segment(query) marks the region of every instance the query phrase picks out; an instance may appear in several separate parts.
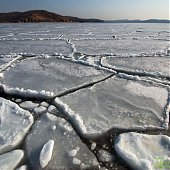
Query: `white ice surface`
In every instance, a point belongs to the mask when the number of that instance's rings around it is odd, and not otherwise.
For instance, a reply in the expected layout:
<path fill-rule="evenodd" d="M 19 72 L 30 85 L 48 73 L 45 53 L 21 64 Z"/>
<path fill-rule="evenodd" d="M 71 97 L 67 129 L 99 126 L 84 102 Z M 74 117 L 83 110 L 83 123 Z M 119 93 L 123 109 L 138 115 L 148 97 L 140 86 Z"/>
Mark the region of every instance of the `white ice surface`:
<path fill-rule="evenodd" d="M 24 152 L 21 150 L 13 150 L 13 151 L 5 153 L 5 154 L 0 155 L 0 170 L 14 170 L 16 167 L 20 162 L 23 158 L 24 156 Z"/>
<path fill-rule="evenodd" d="M 123 70 L 136 73 L 140 73 L 147 74 L 149 73 L 153 75 L 157 75 L 166 77 L 170 77 L 170 57 L 128 57 L 124 58 L 116 57 L 104 57 L 103 59 L 102 57 L 101 63 L 103 66 L 111 68 L 118 70 Z"/>
<path fill-rule="evenodd" d="M 102 54 L 109 53 L 118 54 L 122 56 L 133 55 L 139 55 L 143 53 L 151 55 L 156 53 L 159 52 L 166 53 L 166 49 L 169 44 L 169 41 L 165 41 L 147 40 L 149 39 L 141 40 L 128 39 L 124 39 L 116 40 L 113 39 L 109 40 L 94 40 L 76 41 L 72 41 L 72 42 L 75 46 L 78 52 L 81 52 L 85 54 Z"/>
<path fill-rule="evenodd" d="M 51 159 L 54 145 L 54 140 L 50 140 L 45 144 L 44 145 L 40 153 L 40 157 L 39 158 L 40 164 L 42 168 L 46 167 Z"/>
<path fill-rule="evenodd" d="M 91 168 L 93 169 L 99 166 L 96 158 L 95 156 L 81 140 L 72 127 L 65 119 L 60 118 L 48 113 L 46 113 L 41 116 L 39 120 L 36 121 L 30 133 L 27 137 L 25 142 L 27 156 L 32 169 L 38 169 L 40 168 L 39 159 L 40 153 L 42 153 L 41 149 L 43 148 L 44 144 L 46 144 L 49 140 L 53 140 L 54 141 L 54 145 L 51 159 L 48 164 L 44 169 L 55 169 L 56 167 L 59 169 L 86 169 Z M 48 158 L 48 153 L 47 156 Z"/>
<path fill-rule="evenodd" d="M 0 99 L 0 154 L 4 153 L 13 149 L 21 143 L 28 131 L 33 123 L 33 118 L 31 114 L 29 112 L 22 109 L 16 104 L 8 100 L 1 98 Z"/>
<path fill-rule="evenodd" d="M 5 90 L 5 92 L 15 94 L 21 93 L 22 95 L 25 94 L 28 96 L 40 96 L 42 92 L 44 92 L 44 96 L 48 96 L 47 97 L 61 94 L 73 89 L 86 85 L 90 83 L 98 81 L 110 75 L 110 74 L 104 71 L 95 69 L 95 68 L 64 60 L 55 58 L 39 58 L 35 59 L 32 59 L 20 62 L 14 67 L 4 73 L 4 78 L 0 80 L 3 85 L 2 85 Z"/>
<path fill-rule="evenodd" d="M 168 166 L 170 164 L 163 163 L 166 161 L 170 162 L 170 137 L 162 135 L 154 135 L 140 134 L 132 132 L 130 133 L 125 133 L 118 136 L 115 144 L 115 148 L 117 152 L 126 162 L 132 169 L 141 170 L 145 169 L 146 170 L 150 170 L 159 169 L 161 168 L 160 163 L 164 164 L 164 166 Z M 161 167 L 164 169 L 169 169 L 169 167 Z"/>
<path fill-rule="evenodd" d="M 49 24 L 45 23 L 39 23 L 38 25 L 30 23 L 26 25 L 22 24 L 5 24 L 7 25 L 1 24 L 0 27 L 0 55 L 12 52 L 20 53 L 23 52 L 40 54 L 45 53 L 55 53 L 70 54 L 72 51 L 71 44 L 66 42 L 70 41 L 77 46 L 74 47 L 79 51 L 77 52 L 92 53 L 108 53 L 131 54 L 159 52 L 165 49 L 166 45 L 169 44 L 170 37 L 169 28 L 168 24 L 135 24 L 137 23 L 130 24 L 126 24 L 121 23 L 115 24 L 109 23 L 105 23 L 98 25 L 98 23 L 91 23 L 87 24 L 79 23 L 75 24 L 69 23 L 70 24 L 60 23 L 56 25 L 51 23 Z M 3 48 L 4 45 L 7 48 Z M 117 38 L 112 38 L 115 36 Z"/>
<path fill-rule="evenodd" d="M 116 76 L 103 82 L 97 84 L 89 88 L 83 89 L 68 95 L 55 99 L 55 103 L 69 118 L 75 125 L 80 132 L 81 133 L 88 136 L 92 135 L 99 135 L 113 128 L 128 129 L 152 129 L 167 128 L 169 119 L 168 118 L 168 112 L 165 111 L 168 101 L 168 88 L 161 87 L 144 82 L 123 79 L 117 78 Z"/>
<path fill-rule="evenodd" d="M 18 53 L 25 53 L 42 54 L 48 54 L 61 53 L 67 55 L 71 53 L 71 49 L 70 49 L 69 45 L 66 44 L 66 42 L 59 40 L 49 40 L 51 41 L 46 40 L 42 41 L 43 40 L 35 40 L 37 41 L 31 40 L 30 41 L 26 40 L 15 41 L 7 40 L 2 40 L 4 41 L 0 41 L 0 48 L 1 54 Z M 5 49 L 4 47 L 5 45 Z"/>

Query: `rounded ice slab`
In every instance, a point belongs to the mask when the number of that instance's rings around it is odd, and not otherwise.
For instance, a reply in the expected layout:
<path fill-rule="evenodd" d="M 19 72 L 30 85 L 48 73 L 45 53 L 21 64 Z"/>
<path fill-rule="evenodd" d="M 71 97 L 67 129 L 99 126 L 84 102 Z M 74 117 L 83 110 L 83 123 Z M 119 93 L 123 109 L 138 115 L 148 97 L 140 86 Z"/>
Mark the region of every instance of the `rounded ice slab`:
<path fill-rule="evenodd" d="M 30 133 L 27 137 L 25 142 L 27 154 L 31 168 L 36 170 L 41 169 L 42 165 L 46 169 L 59 169 L 57 170 L 64 169 L 89 169 L 87 168 L 95 169 L 99 165 L 95 156 L 81 140 L 72 127 L 66 120 L 55 116 L 48 113 L 42 115 L 38 121 L 36 121 Z"/>
<path fill-rule="evenodd" d="M 4 153 L 13 149 L 18 145 L 19 145 L 24 138 L 26 134 L 30 128 L 33 123 L 33 118 L 31 114 L 29 112 L 22 109 L 16 104 L 8 100 L 1 98 L 0 99 L 0 154 Z"/>
<path fill-rule="evenodd" d="M 37 59 L 32 59 L 20 62 L 14 67 L 4 73 L 4 79 L 1 79 L 0 81 L 6 93 L 20 93 L 24 94 L 28 96 L 44 96 L 49 97 L 59 95 L 64 93 L 81 87 L 94 82 L 98 81 L 107 77 L 110 74 L 101 70 L 98 70 L 93 67 L 83 65 L 69 61 L 64 60 L 56 58 L 35 58 Z"/>
<path fill-rule="evenodd" d="M 164 169 L 170 169 L 170 137 L 162 135 L 152 135 L 140 134 L 132 132 L 130 133 L 125 133 L 118 136 L 115 144 L 115 148 L 117 152 L 132 168 L 132 169 L 141 170 L 146 169 L 144 170 Z"/>
<path fill-rule="evenodd" d="M 14 170 L 16 167 L 20 162 L 23 158 L 24 156 L 24 152 L 21 150 L 16 150 L 0 155 L 0 170 Z"/>
<path fill-rule="evenodd" d="M 76 92 L 67 95 L 60 98 L 55 98 L 55 104 L 69 117 L 70 121 L 75 124 L 77 128 L 83 135 L 88 136 L 100 135 L 110 130 L 115 128 L 120 129 L 142 129 L 140 130 L 149 129 L 160 129 L 167 128 L 169 120 L 168 117 L 168 112 L 165 111 L 167 106 L 168 101 L 168 92 L 167 88 L 160 87 L 146 82 L 140 81 L 135 81 L 117 78 L 116 76 L 105 81 L 95 85 L 90 88 L 82 89 Z"/>
<path fill-rule="evenodd" d="M 101 64 L 105 67 L 107 67 L 112 68 L 118 71 L 125 71 L 127 74 L 128 72 L 132 74 L 133 73 L 144 75 L 153 75 L 157 76 L 166 77 L 170 78 L 170 58 L 168 57 L 128 57 L 124 58 L 116 57 L 105 57 L 101 59 Z"/>

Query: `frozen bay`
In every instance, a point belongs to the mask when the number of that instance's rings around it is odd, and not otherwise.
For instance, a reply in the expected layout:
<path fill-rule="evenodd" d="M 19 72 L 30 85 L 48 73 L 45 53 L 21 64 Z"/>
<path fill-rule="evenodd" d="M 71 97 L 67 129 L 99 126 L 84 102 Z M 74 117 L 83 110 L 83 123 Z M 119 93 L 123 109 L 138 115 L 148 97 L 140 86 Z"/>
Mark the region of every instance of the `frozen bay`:
<path fill-rule="evenodd" d="M 105 169 L 112 170 L 117 169 L 126 170 L 130 167 L 140 168 L 144 166 L 149 169 L 153 167 L 158 156 L 160 148 L 164 150 L 160 154 L 163 163 L 170 160 L 169 139 L 170 133 L 169 122 L 170 100 L 169 90 L 170 80 L 170 37 L 169 24 L 126 24 L 120 23 L 116 24 L 108 23 L 29 23 L 25 24 L 21 23 L 15 24 L 0 24 L 0 128 L 0 157 L 2 163 L 2 167 L 20 168 L 37 169 L 53 169 L 60 170 L 62 167 L 69 170 L 74 169 L 97 169 L 101 170 Z M 15 154 L 18 160 L 14 162 Z M 138 160 L 136 164 L 134 160 Z"/>

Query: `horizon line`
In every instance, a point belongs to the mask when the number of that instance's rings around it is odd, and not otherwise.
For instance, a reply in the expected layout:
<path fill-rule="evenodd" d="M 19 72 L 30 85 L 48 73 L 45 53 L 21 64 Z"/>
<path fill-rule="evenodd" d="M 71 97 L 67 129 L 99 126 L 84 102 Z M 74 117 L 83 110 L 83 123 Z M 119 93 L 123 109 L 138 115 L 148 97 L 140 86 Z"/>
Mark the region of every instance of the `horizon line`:
<path fill-rule="evenodd" d="M 132 19 L 123 18 L 119 19 L 120 18 L 114 19 L 104 19 L 92 17 L 85 18 L 87 17 L 83 18 L 78 16 L 68 15 L 66 15 L 54 12 L 55 11 L 49 11 L 45 9 L 29 9 L 31 10 L 19 11 L 12 11 L 4 12 L 0 12 L 1 14 L 4 13 L 4 14 L 9 13 L 17 12 L 21 12 L 24 13 L 22 12 L 37 11 L 46 11 L 51 13 L 55 13 L 55 14 L 67 17 L 75 17 L 85 19 L 96 19 L 106 21 L 139 21 L 154 20 L 163 20 L 170 21 L 170 17 L 169 19 L 161 18 L 152 18 L 138 19 L 140 18 Z"/>

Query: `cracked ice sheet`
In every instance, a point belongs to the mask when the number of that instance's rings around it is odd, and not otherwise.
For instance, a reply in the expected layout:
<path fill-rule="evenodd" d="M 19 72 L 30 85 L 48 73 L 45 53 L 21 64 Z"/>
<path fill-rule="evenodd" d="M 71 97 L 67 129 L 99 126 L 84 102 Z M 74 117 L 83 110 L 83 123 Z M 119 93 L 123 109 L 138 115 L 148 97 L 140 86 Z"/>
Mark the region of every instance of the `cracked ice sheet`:
<path fill-rule="evenodd" d="M 106 80 L 106 81 L 99 83 L 95 85 L 90 88 L 82 89 L 78 91 L 63 97 L 55 99 L 55 104 L 60 107 L 63 111 L 76 126 L 79 131 L 84 135 L 88 137 L 100 135 L 114 128 L 121 129 L 137 129 L 141 130 L 150 129 L 163 129 L 168 127 L 168 112 L 165 113 L 165 108 L 167 105 L 168 96 L 168 92 L 167 88 L 160 87 L 144 82 L 122 79 L 115 77 Z"/>
<path fill-rule="evenodd" d="M 43 41 L 39 40 L 33 41 L 29 41 L 25 40 L 27 41 L 0 41 L 0 54 L 18 53 L 39 54 L 48 54 L 61 53 L 67 55 L 71 53 L 72 52 L 70 46 L 63 41 L 59 40 L 55 40 Z"/>
<path fill-rule="evenodd" d="M 3 57 L 5 58 L 1 57 L 0 58 L 0 69 L 6 64 L 13 60 L 13 58 L 7 58 Z"/>
<path fill-rule="evenodd" d="M 58 95 L 62 93 L 81 86 L 87 84 L 98 81 L 105 78 L 110 75 L 110 74 L 104 71 L 95 69 L 95 68 L 64 60 L 55 58 L 50 58 L 46 59 L 40 58 L 36 58 L 38 59 L 32 59 L 25 61 L 23 61 L 15 65 L 15 67 L 11 68 L 5 72 L 4 73 L 4 79 L 1 79 L 0 82 L 5 86 L 4 88 L 10 89 L 6 91 L 11 94 L 10 88 L 14 89 L 12 93 L 17 93 L 21 91 L 15 91 L 16 88 L 22 89 L 26 90 L 28 89 L 35 90 L 35 92 L 39 93 L 44 90 L 49 91 L 54 94 L 50 94 L 53 95 Z M 27 92 L 22 92 L 25 93 Z M 29 91 L 28 94 L 29 96 Z M 37 95 L 36 93 L 35 96 Z"/>
<path fill-rule="evenodd" d="M 129 57 L 125 58 L 115 57 L 103 57 L 101 60 L 101 62 L 102 66 L 112 68 L 118 70 L 123 70 L 131 72 L 139 73 L 143 73 L 145 74 L 149 73 L 155 75 L 160 75 L 166 77 L 170 77 L 170 58 L 168 57 Z"/>
<path fill-rule="evenodd" d="M 42 34 L 38 33 L 40 34 L 34 33 L 35 34 L 28 33 L 24 33 L 22 34 L 23 33 L 16 35 L 8 37 L 4 37 L 0 38 L 0 41 L 4 41 L 6 40 L 10 41 L 14 41 L 16 42 L 14 43 L 19 43 L 15 41 L 24 41 L 24 40 L 27 41 L 31 41 L 40 40 L 42 41 L 45 40 L 43 41 L 48 40 L 52 40 L 56 39 L 56 41 L 59 37 L 59 35 L 57 34 L 52 34 L 40 33 Z"/>
<path fill-rule="evenodd" d="M 28 131 L 33 123 L 33 118 L 31 114 L 29 112 L 22 109 L 16 104 L 8 100 L 1 98 L 0 99 L 0 154 L 4 153 L 13 149 L 21 143 Z"/>
<path fill-rule="evenodd" d="M 90 41 L 92 40 L 78 41 L 71 41 L 75 46 L 78 52 L 81 52 L 85 54 L 103 54 L 110 53 L 122 55 L 124 56 L 129 55 L 139 55 L 142 53 L 150 54 L 151 55 L 154 53 L 161 52 L 165 52 L 165 50 L 169 44 L 169 42 L 168 41 L 154 40 L 133 40 L 127 39 L 129 40 L 125 40 L 121 39 L 123 40 L 96 40 Z"/>
<path fill-rule="evenodd" d="M 27 156 L 32 169 L 41 169 L 40 166 L 40 160 L 46 162 L 45 157 L 48 158 L 51 156 L 51 158 L 45 168 L 43 168 L 48 170 L 51 169 L 64 169 L 93 169 L 98 168 L 99 164 L 95 156 L 81 140 L 72 127 L 65 119 L 57 117 L 51 114 L 47 113 L 43 115 L 42 115 L 39 120 L 36 121 L 30 133 L 27 137 L 25 143 Z M 46 155 L 42 154 L 42 149 L 48 141 L 53 141 L 54 147 L 53 145 L 52 156 L 47 149 Z M 40 157 L 40 152 L 41 154 L 41 160 Z"/>
<path fill-rule="evenodd" d="M 140 134 L 132 132 L 130 133 L 125 133 L 118 136 L 116 140 L 115 147 L 115 148 L 117 152 L 126 162 L 132 169 L 141 170 L 146 169 L 144 170 L 164 169 L 169 169 L 170 157 L 170 137 L 163 135 L 152 135 Z M 164 167 L 160 166 L 164 164 Z"/>

